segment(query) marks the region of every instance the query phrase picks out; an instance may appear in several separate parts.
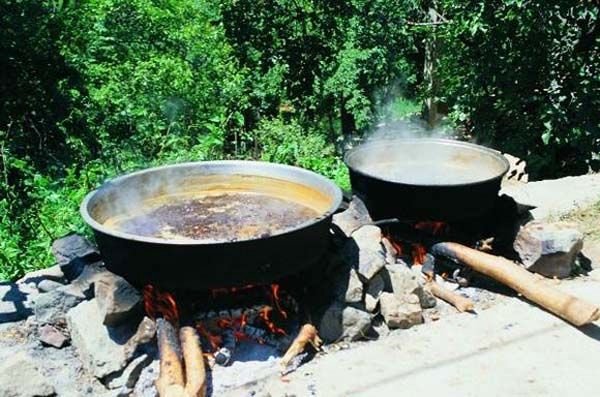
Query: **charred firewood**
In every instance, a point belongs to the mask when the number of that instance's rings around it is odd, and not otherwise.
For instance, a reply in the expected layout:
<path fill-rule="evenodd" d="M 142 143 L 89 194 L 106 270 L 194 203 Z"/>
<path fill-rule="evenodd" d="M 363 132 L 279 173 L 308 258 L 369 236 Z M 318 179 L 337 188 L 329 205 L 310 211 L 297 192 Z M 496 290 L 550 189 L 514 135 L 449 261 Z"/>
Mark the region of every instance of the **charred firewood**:
<path fill-rule="evenodd" d="M 288 366 L 293 359 L 305 350 L 307 344 L 310 344 L 316 351 L 320 351 L 323 341 L 319 336 L 317 330 L 313 324 L 305 324 L 300 331 L 285 354 L 280 361 L 281 371 L 286 372 Z"/>
<path fill-rule="evenodd" d="M 433 280 L 430 280 L 425 286 L 435 297 L 439 298 L 452 305 L 460 312 L 470 311 L 474 311 L 474 305 L 471 299 L 465 297 L 447 289 L 443 287 Z"/>

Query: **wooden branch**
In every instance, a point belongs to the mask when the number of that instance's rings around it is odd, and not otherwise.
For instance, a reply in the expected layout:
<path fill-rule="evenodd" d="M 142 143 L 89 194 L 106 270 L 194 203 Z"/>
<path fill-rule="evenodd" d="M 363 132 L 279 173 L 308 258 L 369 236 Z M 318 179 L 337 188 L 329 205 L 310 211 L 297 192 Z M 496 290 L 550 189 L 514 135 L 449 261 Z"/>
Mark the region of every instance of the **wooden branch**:
<path fill-rule="evenodd" d="M 183 366 L 181 360 L 181 353 L 175 327 L 164 319 L 160 318 L 156 320 L 157 328 L 157 335 L 160 363 L 160 371 L 159 376 L 155 383 L 158 393 L 162 397 L 185 397 Z"/>
<path fill-rule="evenodd" d="M 420 22 L 406 21 L 406 24 L 412 26 L 436 26 L 443 25 L 448 23 L 447 21 L 427 22 Z"/>
<path fill-rule="evenodd" d="M 285 371 L 287 367 L 294 358 L 305 350 L 307 344 L 313 345 L 314 350 L 319 351 L 323 342 L 318 333 L 314 325 L 310 324 L 305 324 L 301 329 L 296 337 L 280 361 L 281 370 Z"/>
<path fill-rule="evenodd" d="M 467 247 L 457 243 L 446 242 L 435 244 L 431 250 L 434 255 L 442 255 L 458 261 L 470 267 L 474 270 L 491 278 L 515 290 L 526 298 L 576 326 L 581 326 L 600 319 L 600 307 L 571 295 L 537 280 L 534 275 L 516 264 L 504 258 L 484 253 Z"/>
<path fill-rule="evenodd" d="M 198 336 L 194 328 L 189 326 L 185 326 L 181 328 L 179 333 L 185 366 L 185 373 L 186 377 L 185 392 L 188 397 L 205 397 L 206 393 L 206 374 L 203 354 Z"/>
<path fill-rule="evenodd" d="M 160 397 L 206 397 L 206 375 L 203 355 L 198 336 L 194 328 L 187 326 L 180 328 L 178 339 L 175 327 L 165 319 L 159 318 L 157 322 L 157 334 L 160 363 L 160 372 L 155 384 Z M 185 375 L 182 359 L 185 363 Z"/>
<path fill-rule="evenodd" d="M 429 282 L 424 286 L 436 297 L 439 298 L 452 305 L 460 312 L 470 311 L 474 311 L 474 305 L 471 299 L 467 298 L 448 289 L 442 286 L 433 280 Z"/>

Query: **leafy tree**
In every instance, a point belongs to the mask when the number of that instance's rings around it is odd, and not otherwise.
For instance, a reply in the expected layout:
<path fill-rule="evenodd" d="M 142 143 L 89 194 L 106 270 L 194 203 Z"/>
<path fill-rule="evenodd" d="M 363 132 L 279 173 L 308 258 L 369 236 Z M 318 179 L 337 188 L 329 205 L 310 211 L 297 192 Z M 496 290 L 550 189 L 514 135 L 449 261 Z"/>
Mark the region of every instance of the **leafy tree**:
<path fill-rule="evenodd" d="M 439 2 L 441 11 L 450 22 L 438 31 L 443 41 L 442 52 L 438 67 L 442 80 L 440 93 L 452 106 L 454 119 L 465 125 L 478 140 L 525 158 L 534 177 L 551 177 L 586 172 L 589 168 L 598 169 L 600 146 L 600 67 L 599 6 L 597 2 L 531 1 L 514 0 L 478 1 L 457 1 L 445 0 Z"/>

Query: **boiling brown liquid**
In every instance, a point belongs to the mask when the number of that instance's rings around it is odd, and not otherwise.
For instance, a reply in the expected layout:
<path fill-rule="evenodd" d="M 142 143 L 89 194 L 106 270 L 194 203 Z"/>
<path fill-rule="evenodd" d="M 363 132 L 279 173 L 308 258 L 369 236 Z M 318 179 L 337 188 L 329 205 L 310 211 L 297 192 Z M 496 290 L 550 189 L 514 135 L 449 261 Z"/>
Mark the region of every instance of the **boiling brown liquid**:
<path fill-rule="evenodd" d="M 174 199 L 170 202 L 152 206 L 138 214 L 132 216 L 115 218 L 106 221 L 105 225 L 134 235 L 172 239 L 208 240 L 218 242 L 263 238 L 284 230 L 293 228 L 320 215 L 317 211 L 297 203 L 264 194 L 232 192 L 230 193 L 206 196 L 198 198 Z"/>

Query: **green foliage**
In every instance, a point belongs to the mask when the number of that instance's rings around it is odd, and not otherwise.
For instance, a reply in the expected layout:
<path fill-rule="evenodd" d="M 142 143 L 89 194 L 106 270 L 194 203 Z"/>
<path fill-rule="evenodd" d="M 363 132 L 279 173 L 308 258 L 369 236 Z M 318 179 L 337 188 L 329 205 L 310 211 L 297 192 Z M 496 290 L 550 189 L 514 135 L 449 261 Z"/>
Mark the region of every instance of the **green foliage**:
<path fill-rule="evenodd" d="M 78 111 L 63 123 L 64 129 L 83 124 L 85 133 L 81 138 L 85 147 L 96 146 L 96 150 L 117 163 L 133 155 L 139 160 L 157 160 L 178 158 L 177 153 L 194 154 L 198 160 L 222 155 L 225 137 L 224 130 L 238 128 L 235 101 L 240 95 L 242 76 L 238 71 L 218 23 L 218 14 L 205 2 L 190 0 L 167 1 L 139 0 L 124 2 L 109 0 L 88 1 L 63 12 L 65 29 L 61 37 L 62 51 L 68 64 L 78 71 L 83 84 L 68 91 L 70 96 L 77 104 Z"/>
<path fill-rule="evenodd" d="M 330 136 L 351 133 L 367 129 L 374 118 L 374 110 L 389 99 L 389 87 L 400 86 L 408 89 L 415 81 L 415 65 L 407 60 L 418 52 L 412 36 L 404 21 L 419 11 L 416 2 L 391 2 L 382 0 L 368 1 L 361 0 L 345 1 L 247 0 L 222 0 L 223 19 L 227 37 L 233 47 L 237 58 L 250 74 L 249 106 L 245 115 L 245 122 L 252 128 L 263 116 L 277 116 L 282 109 L 286 112 L 291 110 L 301 117 L 301 122 L 317 126 L 325 119 Z M 269 90 L 262 89 L 266 81 L 274 81 Z"/>
<path fill-rule="evenodd" d="M 0 279 L 11 279 L 52 262 L 49 248 L 52 240 L 70 231 L 86 232 L 77 210 L 84 195 L 108 178 L 134 169 L 173 162 L 219 158 L 247 158 L 286 163 L 308 168 L 332 178 L 345 189 L 349 187 L 346 169 L 341 160 L 339 144 L 369 130 L 378 117 L 412 117 L 421 107 L 411 99 L 395 99 L 399 94 L 426 97 L 433 95 L 450 106 L 452 119 L 480 141 L 526 158 L 534 176 L 555 176 L 600 167 L 600 37 L 599 6 L 594 2 L 499 0 L 490 1 L 288 0 L 40 0 L 4 0 L 0 6 L 0 67 L 4 74 L 0 80 Z M 437 42 L 437 83 L 429 90 L 422 74 L 426 43 Z M 428 25 L 431 7 L 438 10 L 445 18 L 442 24 Z"/>
<path fill-rule="evenodd" d="M 453 107 L 452 115 L 456 121 L 464 124 L 477 139 L 527 159 L 530 170 L 534 177 L 556 177 L 562 175 L 587 172 L 588 168 L 598 169 L 600 165 L 597 156 L 600 151 L 600 26 L 599 5 L 595 2 L 498 0 L 485 2 L 444 0 L 439 2 L 444 15 L 450 22 L 437 31 L 441 42 L 441 56 L 438 68 L 442 82 L 439 94 Z"/>
<path fill-rule="evenodd" d="M 326 176 L 332 179 L 343 188 L 349 189 L 349 182 L 347 168 L 336 152 L 334 145 L 327 141 L 324 136 L 316 131 L 307 130 L 296 122 L 287 123 L 280 119 L 263 120 L 259 125 L 256 131 L 256 136 L 261 145 L 261 160 L 293 165 L 311 170 Z"/>
<path fill-rule="evenodd" d="M 0 132 L 1 171 L 0 194 L 0 237 L 2 252 L 0 259 L 0 278 L 14 278 L 26 271 L 50 264 L 52 260 L 49 249 L 52 240 L 70 231 L 85 231 L 77 209 L 83 196 L 107 178 L 126 171 L 159 163 L 217 158 L 225 155 L 226 131 L 240 129 L 241 121 L 237 105 L 244 79 L 224 37 L 217 8 L 206 2 L 192 1 L 136 0 L 125 2 L 106 0 L 90 0 L 76 3 L 26 1 L 5 1 L 0 16 L 5 33 L 0 38 L 0 60 L 10 78 L 1 81 Z"/>

